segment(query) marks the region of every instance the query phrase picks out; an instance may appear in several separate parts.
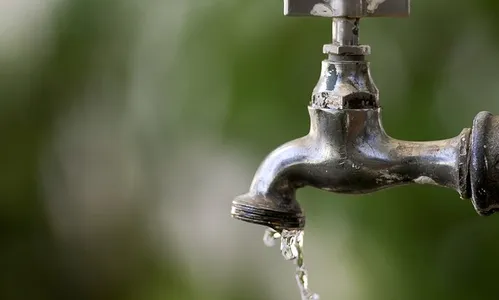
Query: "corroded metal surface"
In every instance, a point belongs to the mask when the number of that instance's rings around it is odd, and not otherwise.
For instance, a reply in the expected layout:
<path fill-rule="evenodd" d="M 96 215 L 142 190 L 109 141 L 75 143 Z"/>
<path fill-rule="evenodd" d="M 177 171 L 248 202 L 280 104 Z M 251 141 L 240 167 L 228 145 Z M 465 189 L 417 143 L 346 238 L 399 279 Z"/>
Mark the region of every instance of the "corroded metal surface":
<path fill-rule="evenodd" d="M 345 61 L 337 60 L 333 61 L 325 59 L 322 63 L 321 75 L 312 93 L 312 99 L 310 104 L 312 107 L 341 109 L 345 108 L 356 109 L 362 109 L 375 108 L 379 107 L 379 92 L 371 77 L 368 62 L 363 60 L 353 61 L 349 60 Z"/>
<path fill-rule="evenodd" d="M 303 228 L 306 221 L 296 197 L 296 189 L 308 186 L 336 193 L 357 194 L 368 193 L 399 185 L 410 184 L 429 184 L 454 189 L 465 199 L 471 198 L 476 211 L 482 215 L 489 215 L 499 209 L 499 118 L 486 112 L 479 113 L 474 121 L 472 129 L 465 129 L 456 137 L 445 140 L 421 142 L 403 141 L 392 138 L 383 131 L 380 115 L 379 92 L 370 75 L 369 64 L 365 58 L 370 52 L 369 46 L 359 45 L 359 18 L 369 16 L 403 16 L 409 14 L 409 1 L 385 0 L 285 0 L 285 12 L 290 15 L 315 15 L 332 17 L 332 43 L 324 46 L 324 52 L 329 58 L 323 61 L 320 77 L 313 91 L 309 109 L 311 123 L 308 135 L 285 144 L 275 150 L 263 161 L 255 175 L 249 192 L 236 198 L 233 202 L 231 214 L 234 218 L 278 229 Z"/>
<path fill-rule="evenodd" d="M 287 143 L 273 151 L 263 162 L 256 173 L 248 193 L 235 199 L 233 203 L 233 217 L 240 219 L 272 227 L 278 229 L 304 226 L 304 218 L 296 198 L 296 189 L 309 186 L 336 193 L 357 194 L 369 193 L 390 187 L 412 183 L 437 185 L 454 189 L 463 196 L 467 187 L 463 185 L 462 174 L 467 174 L 467 153 L 462 151 L 467 148 L 470 132 L 468 128 L 452 139 L 428 142 L 401 141 L 388 136 L 383 129 L 380 118 L 380 109 L 325 109 L 309 107 L 311 122 L 309 134 L 303 137 Z M 282 220 L 276 219 L 276 212 L 282 216 Z M 248 219 L 248 214 L 253 214 L 254 219 Z"/>
<path fill-rule="evenodd" d="M 330 17 L 348 17 L 352 18 L 373 17 L 407 17 L 410 13 L 410 0 L 284 0 L 284 14 L 288 16 L 305 16 Z"/>
<path fill-rule="evenodd" d="M 470 150 L 469 176 L 470 182 L 470 194 L 474 206 L 478 213 L 485 215 L 489 215 L 499 210 L 499 116 L 495 116 L 488 112 L 481 112 L 474 118 Z"/>
<path fill-rule="evenodd" d="M 311 122 L 310 131 L 308 135 L 287 143 L 273 151 L 262 163 L 256 173 L 248 193 L 238 197 L 233 202 L 232 216 L 238 219 L 279 229 L 290 228 L 302 228 L 306 222 L 296 198 L 296 189 L 308 186 L 332 192 L 348 194 L 364 194 L 400 185 L 413 184 L 427 184 L 450 188 L 458 192 L 463 199 L 470 199 L 477 212 L 485 217 L 499 210 L 499 116 L 495 116 L 488 112 L 481 112 L 475 118 L 472 129 L 467 128 L 454 138 L 444 140 L 420 142 L 396 140 L 387 135 L 383 129 L 380 117 L 380 109 L 325 109 L 309 107 Z"/>

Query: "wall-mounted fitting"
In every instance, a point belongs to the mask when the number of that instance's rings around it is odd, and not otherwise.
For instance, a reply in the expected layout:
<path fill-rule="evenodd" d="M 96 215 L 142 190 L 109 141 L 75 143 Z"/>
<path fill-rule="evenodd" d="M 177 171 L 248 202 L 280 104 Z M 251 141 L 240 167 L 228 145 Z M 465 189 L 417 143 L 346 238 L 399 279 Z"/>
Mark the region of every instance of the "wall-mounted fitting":
<path fill-rule="evenodd" d="M 470 199 L 479 215 L 489 215 L 499 208 L 499 117 L 483 111 L 476 116 L 471 129 L 467 128 L 454 138 L 436 141 L 418 142 L 397 140 L 386 134 L 382 125 L 378 90 L 371 77 L 366 57 L 370 52 L 369 46 L 359 44 L 360 19 L 364 17 L 391 17 L 408 16 L 410 11 L 410 0 L 285 0 L 285 14 L 291 16 L 318 16 L 332 18 L 332 43 L 324 46 L 324 52 L 328 57 L 323 61 L 319 80 L 312 93 L 312 98 L 308 108 L 310 116 L 310 130 L 308 135 L 282 145 L 267 156 L 256 173 L 248 193 L 235 198 L 231 213 L 234 218 L 270 227 L 278 230 L 304 227 L 305 219 L 296 197 L 296 189 L 309 186 L 337 193 L 356 194 L 369 193 L 393 186 L 408 184 L 432 184 L 456 190 L 463 199 Z"/>

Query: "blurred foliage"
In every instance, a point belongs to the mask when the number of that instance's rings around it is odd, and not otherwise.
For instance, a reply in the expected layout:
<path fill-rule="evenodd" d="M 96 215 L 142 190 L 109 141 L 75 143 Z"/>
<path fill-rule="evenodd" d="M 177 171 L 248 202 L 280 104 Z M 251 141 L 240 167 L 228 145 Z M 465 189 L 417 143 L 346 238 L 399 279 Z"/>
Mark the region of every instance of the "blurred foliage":
<path fill-rule="evenodd" d="M 152 129 L 139 128 L 134 145 L 142 150 L 142 163 L 154 167 L 158 162 L 153 159 L 155 152 L 179 151 L 184 135 L 193 131 L 221 136 L 220 143 L 235 146 L 250 157 L 255 166 L 276 145 L 307 133 L 308 119 L 306 104 L 319 73 L 322 44 L 329 42 L 330 21 L 322 19 L 285 18 L 281 16 L 282 3 L 262 0 L 243 1 L 151 1 L 61 0 L 53 5 L 49 20 L 42 28 L 32 28 L 34 36 L 46 34 L 47 40 L 28 43 L 29 50 L 0 57 L 0 135 L 3 140 L 0 185 L 0 267 L 0 299 L 220 299 L 267 299 L 272 297 L 257 287 L 258 281 L 243 269 L 232 277 L 231 289 L 199 293 L 197 283 L 191 279 L 178 259 L 182 251 L 173 244 L 168 245 L 168 255 L 157 253 L 140 210 L 131 215 L 126 226 L 103 237 L 106 242 L 102 247 L 84 242 L 68 242 L 55 233 L 46 204 L 49 199 L 43 191 L 43 155 L 52 144 L 58 122 L 74 110 L 84 110 L 88 102 L 107 110 L 121 112 L 130 109 L 130 89 L 136 70 L 133 64 L 140 64 L 150 75 L 142 87 L 152 99 L 139 99 L 137 103 L 151 102 L 150 118 L 157 120 Z M 307 212 L 311 230 L 321 231 L 324 239 L 335 239 L 327 233 L 333 219 L 342 219 L 351 226 L 348 248 L 362 274 L 365 294 L 362 299 L 496 299 L 493 292 L 498 264 L 493 260 L 499 249 L 499 217 L 479 218 L 468 201 L 459 201 L 456 192 L 426 186 L 396 188 L 358 197 L 336 195 L 310 190 L 300 191 L 300 198 Z M 405 19 L 371 19 L 362 21 L 361 40 L 372 47 L 372 72 L 381 92 L 385 129 L 394 137 L 413 140 L 440 139 L 455 135 L 464 127 L 470 127 L 473 116 L 481 109 L 497 113 L 495 74 L 484 76 L 499 57 L 494 52 L 499 43 L 499 2 L 491 0 L 463 1 L 423 1 L 413 1 L 412 17 Z M 169 19 L 179 15 L 181 27 L 175 34 L 165 35 L 165 41 L 147 44 L 148 49 L 138 62 L 135 54 L 142 27 L 149 21 L 147 11 L 162 10 Z M 451 58 L 466 44 L 470 27 L 473 35 L 486 36 L 480 52 L 469 51 L 458 55 L 457 65 L 474 71 L 467 74 L 450 73 Z M 470 89 L 475 98 L 463 99 L 452 93 L 459 85 Z M 136 202 L 147 201 L 149 194 L 138 194 Z M 174 57 L 168 64 L 161 60 L 162 55 Z M 115 91 L 111 97 L 105 97 L 109 85 Z M 63 175 L 54 177 L 64 185 Z M 156 138 L 163 139 L 154 149 Z M 461 75 L 462 81 L 451 81 Z"/>

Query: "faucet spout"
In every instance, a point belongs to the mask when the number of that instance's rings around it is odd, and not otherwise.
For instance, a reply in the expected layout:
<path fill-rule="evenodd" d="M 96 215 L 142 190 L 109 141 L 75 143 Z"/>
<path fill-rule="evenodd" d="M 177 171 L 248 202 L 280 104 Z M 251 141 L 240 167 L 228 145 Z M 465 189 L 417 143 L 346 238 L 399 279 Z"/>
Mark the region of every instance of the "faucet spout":
<path fill-rule="evenodd" d="M 233 201 L 232 216 L 237 219 L 270 227 L 276 230 L 305 227 L 305 218 L 296 197 L 296 189 L 308 186 L 332 192 L 350 194 L 361 194 L 408 183 L 432 184 L 454 189 L 464 197 L 467 192 L 467 152 L 469 141 L 470 129 L 465 129 L 457 136 L 451 139 L 428 142 L 403 141 L 392 138 L 386 134 L 381 124 L 380 109 L 328 109 L 309 106 L 309 111 L 311 123 L 308 135 L 285 144 L 273 151 L 261 164 L 254 177 L 248 193 L 238 197 Z"/>
<path fill-rule="evenodd" d="M 296 199 L 296 190 L 304 185 L 303 176 L 311 163 L 320 160 L 319 153 L 315 151 L 311 151 L 314 141 L 309 135 L 289 142 L 279 147 L 269 154 L 259 167 L 254 177 L 248 193 L 240 196 L 234 200 L 231 213 L 234 218 L 270 227 L 276 230 L 295 228 L 303 228 L 305 224 L 305 219 L 300 206 Z"/>

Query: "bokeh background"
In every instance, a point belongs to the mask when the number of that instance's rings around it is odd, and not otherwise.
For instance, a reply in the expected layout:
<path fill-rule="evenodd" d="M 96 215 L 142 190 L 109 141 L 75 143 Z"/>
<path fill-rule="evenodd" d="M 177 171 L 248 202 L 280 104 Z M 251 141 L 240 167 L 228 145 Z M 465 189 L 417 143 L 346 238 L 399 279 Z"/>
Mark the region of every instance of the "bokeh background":
<path fill-rule="evenodd" d="M 330 20 L 283 17 L 281 1 L 177 0 L 0 0 L 0 287 L 0 299 L 52 299 L 138 300 L 186 299 L 283 300 L 300 299 L 294 277 L 294 266 L 282 259 L 278 249 L 263 246 L 263 227 L 232 220 L 229 215 L 231 198 L 246 191 L 259 163 L 274 147 L 308 132 L 307 104 L 319 74 L 322 45 L 330 41 Z M 310 271 L 310 286 L 323 300 L 452 299 L 498 299 L 496 288 L 499 276 L 499 216 L 478 217 L 469 201 L 461 200 L 456 192 L 427 185 L 394 188 L 370 195 L 346 196 L 306 189 L 298 194 L 307 216 L 305 259 Z M 372 74 L 380 90 L 386 131 L 398 139 L 429 140 L 456 136 L 483 109 L 499 114 L 499 1 L 414 0 L 409 19 L 366 19 L 361 22 L 361 41 L 372 46 Z"/>

